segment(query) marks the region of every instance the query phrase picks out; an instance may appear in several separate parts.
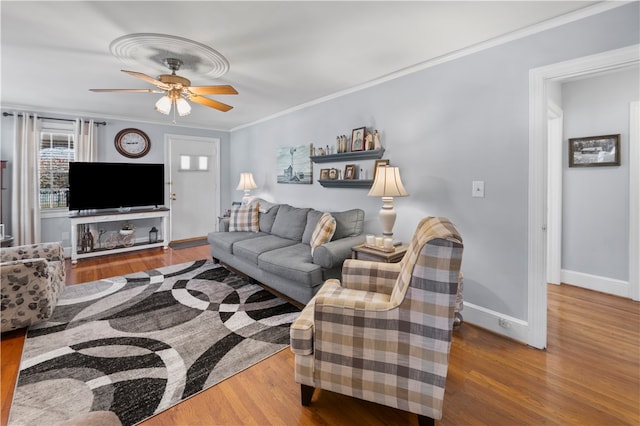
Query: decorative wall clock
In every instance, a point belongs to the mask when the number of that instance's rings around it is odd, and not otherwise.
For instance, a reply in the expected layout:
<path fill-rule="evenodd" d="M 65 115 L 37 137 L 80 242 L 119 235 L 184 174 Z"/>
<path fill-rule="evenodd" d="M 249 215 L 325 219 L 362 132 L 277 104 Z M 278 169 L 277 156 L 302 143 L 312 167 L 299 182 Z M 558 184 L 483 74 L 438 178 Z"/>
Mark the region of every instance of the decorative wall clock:
<path fill-rule="evenodd" d="M 118 152 L 124 156 L 131 158 L 138 158 L 142 157 L 148 153 L 150 149 L 150 140 L 146 133 L 138 129 L 132 128 L 127 128 L 120 131 L 115 137 L 114 143 Z"/>

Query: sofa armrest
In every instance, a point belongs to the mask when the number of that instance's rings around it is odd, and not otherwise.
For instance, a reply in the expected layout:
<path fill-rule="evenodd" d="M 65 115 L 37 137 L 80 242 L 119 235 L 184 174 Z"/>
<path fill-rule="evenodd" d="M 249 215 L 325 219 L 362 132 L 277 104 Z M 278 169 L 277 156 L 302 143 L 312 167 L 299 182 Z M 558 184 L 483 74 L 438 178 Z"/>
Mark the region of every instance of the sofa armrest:
<path fill-rule="evenodd" d="M 64 259 L 64 253 L 62 245 L 60 242 L 51 242 L 47 243 L 42 243 L 12 247 L 2 248 L 2 257 L 1 255 L 2 262 L 12 261 L 22 259 L 34 259 L 39 258 L 56 261 Z"/>
<path fill-rule="evenodd" d="M 388 311 L 396 306 L 391 303 L 389 295 L 346 288 L 342 286 L 338 280 L 332 279 L 326 281 L 323 286 L 314 298 L 315 324 L 317 328 L 322 317 L 319 313 L 324 312 L 339 312 L 343 310 L 342 314 L 347 316 L 356 315 L 355 312 L 378 311 Z"/>
<path fill-rule="evenodd" d="M 342 277 L 342 287 L 351 289 L 378 293 L 391 294 L 397 280 L 401 267 L 400 263 L 389 263 L 351 259 L 347 259 L 343 264 Z"/>
<path fill-rule="evenodd" d="M 330 269 L 334 267 L 341 266 L 345 259 L 351 258 L 352 254 L 352 247 L 363 243 L 365 239 L 364 234 L 359 236 L 347 237 L 325 243 L 315 249 L 313 255 L 313 263 L 322 266 L 323 268 Z"/>
<path fill-rule="evenodd" d="M 34 259 L 21 259 L 0 263 L 0 275 L 2 299 L 2 307 L 1 328 L 2 332 L 24 327 L 49 319 L 65 286 L 64 279 L 64 261 L 51 261 L 41 258 Z"/>
<path fill-rule="evenodd" d="M 218 232 L 229 232 L 230 218 L 228 217 L 218 217 Z"/>

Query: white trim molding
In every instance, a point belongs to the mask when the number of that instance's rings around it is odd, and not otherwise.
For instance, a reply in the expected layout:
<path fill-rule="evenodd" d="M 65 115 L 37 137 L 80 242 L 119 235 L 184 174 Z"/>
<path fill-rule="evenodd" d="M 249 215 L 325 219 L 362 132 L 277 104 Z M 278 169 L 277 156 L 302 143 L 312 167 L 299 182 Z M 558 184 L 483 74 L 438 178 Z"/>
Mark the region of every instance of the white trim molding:
<path fill-rule="evenodd" d="M 528 341 L 528 326 L 527 322 L 471 303 L 464 302 L 464 308 L 461 314 L 466 322 L 493 332 L 513 339 L 526 344 Z"/>
<path fill-rule="evenodd" d="M 561 279 L 563 283 L 605 293 L 623 297 L 629 297 L 629 283 L 626 281 L 579 272 L 566 270 L 561 270 Z"/>
<path fill-rule="evenodd" d="M 528 231 L 528 344 L 539 349 L 546 349 L 547 321 L 546 245 L 547 211 L 547 113 L 548 103 L 547 82 L 556 81 L 621 69 L 640 63 L 640 44 L 630 46 L 530 70 L 529 79 L 529 210 Z M 637 221 L 637 217 L 631 217 L 630 222 Z M 639 238 L 636 234 L 633 238 Z"/>
<path fill-rule="evenodd" d="M 630 178 L 630 197 L 629 201 L 630 205 L 629 248 L 629 291 L 628 296 L 633 300 L 640 301 L 640 101 L 630 103 L 630 128 L 629 132 Z"/>

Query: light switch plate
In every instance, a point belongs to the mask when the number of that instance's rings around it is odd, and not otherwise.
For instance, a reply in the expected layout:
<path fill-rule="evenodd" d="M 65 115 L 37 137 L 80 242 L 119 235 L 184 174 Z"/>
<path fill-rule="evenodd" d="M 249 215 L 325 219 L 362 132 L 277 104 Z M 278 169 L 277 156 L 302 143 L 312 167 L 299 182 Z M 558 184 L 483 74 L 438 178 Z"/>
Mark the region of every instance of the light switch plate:
<path fill-rule="evenodd" d="M 472 184 L 472 197 L 477 197 L 484 198 L 484 181 L 473 181 Z"/>

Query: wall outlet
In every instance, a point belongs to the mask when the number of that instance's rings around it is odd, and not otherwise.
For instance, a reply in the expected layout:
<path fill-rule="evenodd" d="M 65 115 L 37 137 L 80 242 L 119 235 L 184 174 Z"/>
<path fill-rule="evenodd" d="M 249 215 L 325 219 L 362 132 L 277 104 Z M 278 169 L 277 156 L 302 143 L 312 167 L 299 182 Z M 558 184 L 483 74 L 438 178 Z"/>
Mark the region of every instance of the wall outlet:
<path fill-rule="evenodd" d="M 498 325 L 504 328 L 511 328 L 511 324 L 510 323 L 507 319 L 501 318 L 499 318 L 498 321 Z"/>
<path fill-rule="evenodd" d="M 472 181 L 472 197 L 477 197 L 484 198 L 484 181 Z"/>

